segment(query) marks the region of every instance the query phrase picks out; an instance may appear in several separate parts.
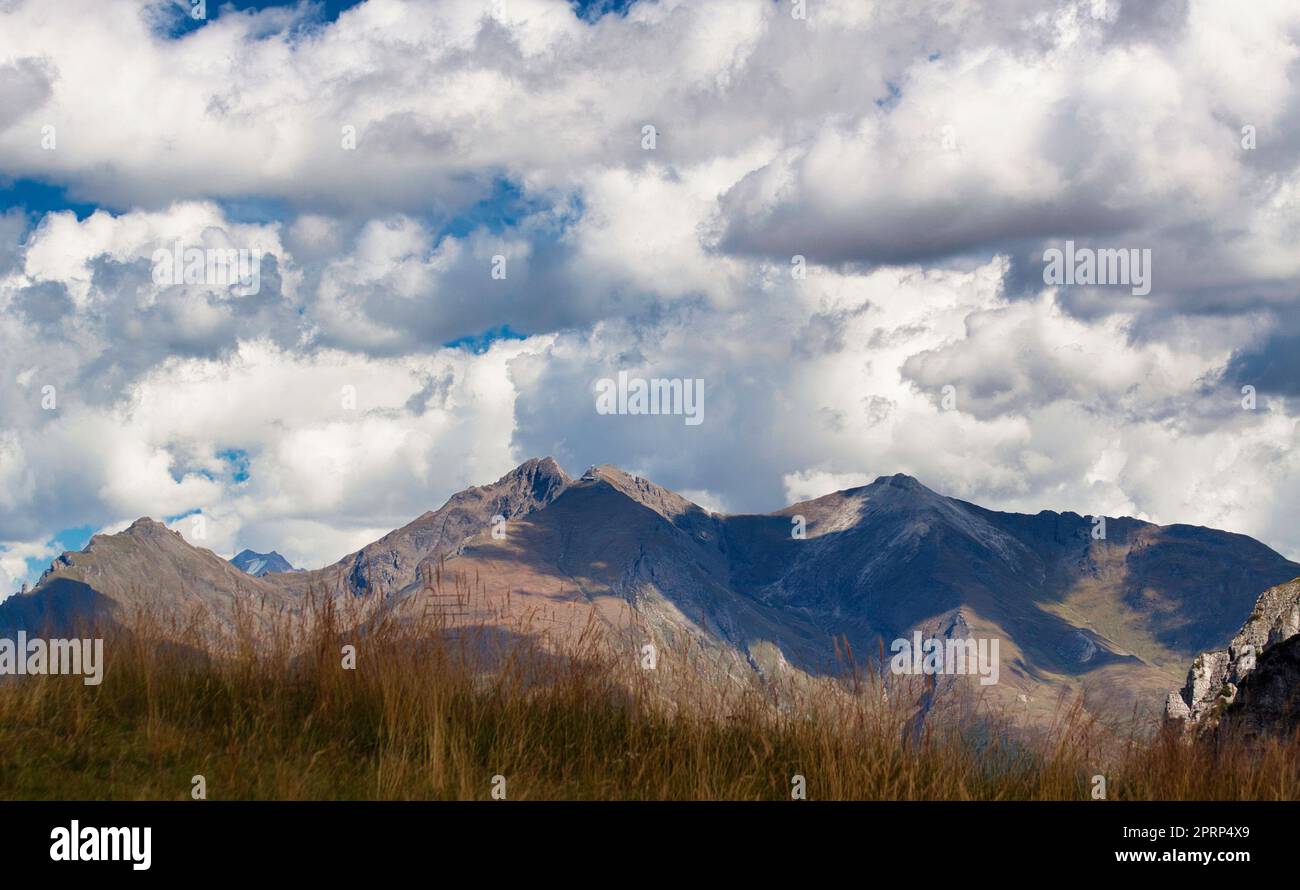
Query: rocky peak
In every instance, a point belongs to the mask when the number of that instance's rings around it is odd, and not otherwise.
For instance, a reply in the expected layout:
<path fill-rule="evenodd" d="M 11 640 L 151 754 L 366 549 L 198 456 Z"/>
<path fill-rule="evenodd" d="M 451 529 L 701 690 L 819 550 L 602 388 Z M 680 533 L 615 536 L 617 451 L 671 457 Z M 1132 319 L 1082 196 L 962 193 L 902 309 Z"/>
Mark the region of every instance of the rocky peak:
<path fill-rule="evenodd" d="M 524 496 L 530 502 L 529 507 L 544 505 L 554 499 L 571 481 L 556 461 L 550 457 L 529 459 L 504 476 L 493 486 L 488 486 L 484 488 L 496 488 L 505 487 Z"/>
<path fill-rule="evenodd" d="M 933 493 L 916 478 L 901 473 L 890 476 L 879 476 L 871 485 L 876 486 L 882 486 L 910 491 Z"/>
<path fill-rule="evenodd" d="M 459 554 L 470 538 L 492 527 L 499 517 L 510 520 L 525 516 L 550 504 L 571 485 L 571 481 L 554 459 L 547 457 L 527 460 L 491 484 L 471 487 L 455 494 L 438 510 L 429 512 L 339 562 L 347 568 L 348 583 L 354 593 L 362 593 L 377 583 L 387 589 L 398 590 L 418 582 L 421 565 Z"/>
<path fill-rule="evenodd" d="M 645 478 L 630 474 L 613 465 L 601 465 L 587 469 L 580 481 L 588 484 L 603 483 L 637 503 L 652 510 L 680 527 L 680 519 L 688 516 L 691 521 L 686 523 L 692 527 L 707 520 L 709 513 L 690 500 Z"/>
<path fill-rule="evenodd" d="M 567 483 L 570 479 L 560 466 L 553 458 L 548 456 L 543 458 L 532 458 L 525 461 L 505 475 L 501 481 L 512 479 L 539 479 L 556 480 Z"/>
<path fill-rule="evenodd" d="M 157 537 L 165 534 L 180 535 L 173 531 L 164 524 L 149 517 L 141 517 L 133 522 L 125 531 L 129 534 L 146 537 Z"/>

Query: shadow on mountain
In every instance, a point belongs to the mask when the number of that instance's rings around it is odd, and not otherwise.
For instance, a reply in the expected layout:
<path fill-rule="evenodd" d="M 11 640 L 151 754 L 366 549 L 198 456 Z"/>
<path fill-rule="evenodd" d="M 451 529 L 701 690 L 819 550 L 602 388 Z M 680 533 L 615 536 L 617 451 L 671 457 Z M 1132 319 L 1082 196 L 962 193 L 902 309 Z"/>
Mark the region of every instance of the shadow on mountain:
<path fill-rule="evenodd" d="M 77 636 L 89 627 L 113 622 L 112 616 L 117 608 L 116 602 L 83 582 L 65 578 L 55 578 L 42 587 L 40 595 L 33 593 L 13 595 L 0 604 L 0 634 L 11 636 L 20 630 L 53 638 L 61 638 Z"/>

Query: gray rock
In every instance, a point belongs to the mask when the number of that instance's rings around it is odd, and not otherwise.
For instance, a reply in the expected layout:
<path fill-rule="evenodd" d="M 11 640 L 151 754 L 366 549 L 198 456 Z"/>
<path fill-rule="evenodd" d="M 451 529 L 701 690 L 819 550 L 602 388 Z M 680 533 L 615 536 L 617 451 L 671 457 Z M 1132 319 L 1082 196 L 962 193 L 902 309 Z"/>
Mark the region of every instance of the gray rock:
<path fill-rule="evenodd" d="M 1168 695 L 1165 708 L 1165 712 L 1167 719 L 1179 721 L 1186 721 L 1191 715 L 1190 709 L 1180 692 L 1170 692 Z"/>
<path fill-rule="evenodd" d="M 1261 594 L 1253 611 L 1226 649 L 1203 653 L 1194 661 L 1182 691 L 1169 693 L 1165 709 L 1166 719 L 1182 725 L 1188 731 L 1198 732 L 1216 729 L 1226 714 L 1232 713 L 1232 721 L 1255 731 L 1276 725 L 1288 711 L 1290 694 L 1287 690 L 1292 668 L 1284 656 L 1270 653 L 1286 644 L 1286 651 L 1300 648 L 1300 643 L 1292 643 L 1300 633 L 1300 578 L 1268 589 Z M 1262 664 L 1270 666 L 1266 676 L 1258 676 Z M 1239 691 L 1249 688 L 1249 696 L 1239 696 Z"/>
<path fill-rule="evenodd" d="M 1300 635 L 1293 634 L 1290 638 L 1270 647 L 1259 656 L 1257 666 L 1242 681 L 1232 702 L 1225 707 L 1220 722 L 1220 731 L 1240 733 L 1249 738 L 1264 735 L 1284 735 L 1294 732 L 1300 725 Z"/>

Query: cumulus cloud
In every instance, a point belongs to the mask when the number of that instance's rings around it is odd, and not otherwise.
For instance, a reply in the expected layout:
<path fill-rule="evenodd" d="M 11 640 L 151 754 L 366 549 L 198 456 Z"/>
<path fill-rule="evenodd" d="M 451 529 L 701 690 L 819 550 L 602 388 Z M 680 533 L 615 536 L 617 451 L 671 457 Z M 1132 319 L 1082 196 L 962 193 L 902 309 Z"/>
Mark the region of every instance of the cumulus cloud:
<path fill-rule="evenodd" d="M 1289 508 L 1297 491 L 1295 317 L 1300 274 L 1300 9 L 1287 0 L 1259 0 L 1242 9 L 1209 0 L 870 3 L 818 0 L 800 21 L 787 5 L 757 0 L 635 2 L 624 14 L 577 16 L 566 0 L 369 0 L 322 24 L 307 4 L 220 16 L 176 34 L 161 3 L 21 0 L 0 5 L 0 184 L 37 179 L 99 208 L 89 215 L 16 208 L 0 215 L 0 590 L 15 586 L 63 528 L 116 528 L 144 513 L 169 518 L 188 536 L 198 514 L 214 551 L 278 548 L 300 566 L 326 563 L 527 457 L 553 453 L 571 471 L 609 462 L 688 493 L 712 510 L 764 510 L 903 471 L 942 491 L 1002 509 L 1059 509 L 1221 525 L 1300 556 Z M 1065 241 L 1152 250 L 1153 289 L 1047 286 L 1042 251 Z M 703 424 L 672 416 L 599 415 L 593 406 L 596 381 L 618 375 L 703 381 Z M 257 250 L 261 285 L 251 294 L 224 281 L 159 281 L 157 250 Z"/>
<path fill-rule="evenodd" d="M 40 429 L 8 434 L 0 443 L 0 485 L 6 493 L 0 519 L 9 539 L 71 525 L 110 526 L 139 516 L 178 517 L 192 513 L 204 514 L 203 537 L 195 540 L 191 523 L 176 525 L 192 541 L 225 553 L 265 536 L 281 540 L 278 524 L 327 532 L 309 537 L 292 535 L 285 554 L 306 564 L 320 564 L 341 557 L 340 543 L 361 544 L 439 504 L 455 491 L 500 475 L 514 464 L 508 444 L 515 393 L 504 366 L 528 343 L 499 343 L 480 355 L 449 349 L 416 358 L 381 360 L 325 350 L 309 355 L 281 350 L 268 341 L 245 341 L 225 359 L 170 358 L 134 382 L 120 403 L 105 407 L 69 401 Z M 410 399 L 432 378 L 442 378 L 442 391 L 414 407 Z"/>

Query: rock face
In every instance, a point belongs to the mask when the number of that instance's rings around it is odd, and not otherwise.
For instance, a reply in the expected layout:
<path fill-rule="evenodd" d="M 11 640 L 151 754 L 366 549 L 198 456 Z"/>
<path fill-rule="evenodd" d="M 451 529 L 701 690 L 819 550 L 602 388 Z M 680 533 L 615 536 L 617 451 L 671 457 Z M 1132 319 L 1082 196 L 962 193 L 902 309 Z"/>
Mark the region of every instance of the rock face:
<path fill-rule="evenodd" d="M 337 565 L 346 571 L 345 585 L 350 592 L 359 595 L 375 588 L 397 591 L 399 596 L 420 585 L 424 576 L 442 559 L 456 557 L 470 539 L 485 529 L 506 528 L 510 522 L 545 507 L 563 492 L 570 480 L 555 461 L 549 458 L 529 460 L 490 485 L 472 487 L 454 495 L 439 510 L 426 513 L 414 521 L 347 557 Z"/>
<path fill-rule="evenodd" d="M 1213 730 L 1226 721 L 1253 733 L 1281 727 L 1289 718 L 1291 727 L 1299 725 L 1294 697 L 1300 690 L 1300 668 L 1300 578 L 1264 590 L 1247 620 L 1226 648 L 1204 653 L 1195 658 L 1182 691 L 1168 693 L 1165 712 L 1167 718 L 1194 732 Z"/>
<path fill-rule="evenodd" d="M 1248 673 L 1238 686 L 1235 698 L 1225 709 L 1221 724 L 1248 736 L 1289 734 L 1300 728 L 1300 635 L 1295 635 L 1284 641 L 1269 647 L 1257 660 L 1255 669 Z"/>

